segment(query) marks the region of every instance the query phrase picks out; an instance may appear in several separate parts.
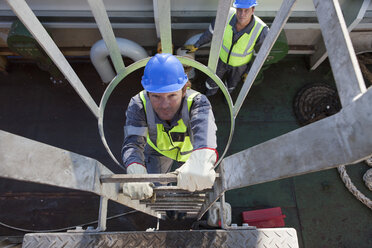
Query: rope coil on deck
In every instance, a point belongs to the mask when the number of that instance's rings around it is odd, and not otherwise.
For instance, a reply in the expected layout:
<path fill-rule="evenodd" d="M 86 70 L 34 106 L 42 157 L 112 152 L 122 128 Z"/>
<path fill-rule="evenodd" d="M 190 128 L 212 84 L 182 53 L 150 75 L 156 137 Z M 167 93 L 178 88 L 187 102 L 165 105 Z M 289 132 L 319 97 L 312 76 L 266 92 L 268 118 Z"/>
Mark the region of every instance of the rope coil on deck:
<path fill-rule="evenodd" d="M 372 209 L 372 201 L 362 193 L 358 190 L 352 182 L 348 174 L 347 174 L 345 166 L 340 166 L 337 168 L 340 174 L 342 180 L 347 188 L 355 197 L 369 208 Z"/>
<path fill-rule="evenodd" d="M 297 93 L 294 100 L 293 107 L 294 113 L 299 124 L 303 126 L 314 122 L 337 113 L 341 109 L 341 105 L 336 89 L 331 86 L 327 84 L 321 83 L 314 83 L 312 84 L 308 84 L 301 88 Z"/>
<path fill-rule="evenodd" d="M 372 169 L 370 169 L 364 174 L 363 179 L 367 187 L 371 192 L 372 190 Z M 366 158 L 365 162 L 368 166 L 372 167 L 372 157 L 371 157 L 367 159 Z"/>
<path fill-rule="evenodd" d="M 363 179 L 367 188 L 371 191 L 372 191 L 372 169 L 370 169 L 364 174 Z"/>

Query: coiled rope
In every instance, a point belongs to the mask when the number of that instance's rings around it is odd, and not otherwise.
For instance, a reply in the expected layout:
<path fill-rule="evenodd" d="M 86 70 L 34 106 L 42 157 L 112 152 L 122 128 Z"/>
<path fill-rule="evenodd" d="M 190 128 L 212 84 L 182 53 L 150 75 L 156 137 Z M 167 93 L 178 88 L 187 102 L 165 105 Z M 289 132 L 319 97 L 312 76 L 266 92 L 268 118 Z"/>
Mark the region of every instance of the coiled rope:
<path fill-rule="evenodd" d="M 372 191 L 372 169 L 370 169 L 364 174 L 363 179 L 367 188 L 371 191 Z"/>
<path fill-rule="evenodd" d="M 345 166 L 340 166 L 336 169 L 338 169 L 340 176 L 346 187 L 358 200 L 364 204 L 369 208 L 372 209 L 372 201 L 362 193 L 358 190 L 352 182 L 348 174 L 347 174 Z M 372 169 L 369 169 L 366 174 L 370 171 L 370 175 L 371 175 L 370 179 L 372 179 Z M 372 181 L 369 181 L 370 185 L 372 184 Z M 370 190 L 372 189 L 370 188 L 369 188 Z"/>

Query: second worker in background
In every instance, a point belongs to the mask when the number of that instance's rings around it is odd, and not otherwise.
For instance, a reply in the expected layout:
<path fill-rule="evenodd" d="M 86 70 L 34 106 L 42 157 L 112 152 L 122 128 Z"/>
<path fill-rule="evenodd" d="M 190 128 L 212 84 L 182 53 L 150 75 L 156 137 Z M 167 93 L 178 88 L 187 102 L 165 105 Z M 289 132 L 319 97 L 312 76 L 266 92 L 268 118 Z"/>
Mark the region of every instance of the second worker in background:
<path fill-rule="evenodd" d="M 226 27 L 223 39 L 222 47 L 220 51 L 218 64 L 216 71 L 217 76 L 223 80 L 230 94 L 235 89 L 238 83 L 242 80 L 244 81 L 250 69 L 254 51 L 258 51 L 264 40 L 269 30 L 268 26 L 258 17 L 254 15 L 255 6 L 257 6 L 257 0 L 236 0 L 232 6 L 236 8 L 236 12 L 232 14 Z M 185 45 L 184 48 L 190 52 L 194 52 L 203 45 L 209 43 L 212 39 L 214 27 L 214 20 L 210 25 L 208 30 L 206 30 L 194 45 Z M 218 89 L 217 84 L 211 79 L 209 77 L 205 83 L 207 96 L 211 96 L 217 93 Z"/>

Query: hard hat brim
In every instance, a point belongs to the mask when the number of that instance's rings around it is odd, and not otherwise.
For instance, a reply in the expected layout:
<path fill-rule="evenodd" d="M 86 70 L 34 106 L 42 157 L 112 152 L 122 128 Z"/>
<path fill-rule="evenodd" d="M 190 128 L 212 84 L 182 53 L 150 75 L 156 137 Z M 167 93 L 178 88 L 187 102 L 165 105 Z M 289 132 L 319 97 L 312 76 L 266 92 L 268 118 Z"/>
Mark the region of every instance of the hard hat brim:
<path fill-rule="evenodd" d="M 233 7 L 236 8 L 248 9 L 252 7 L 254 7 L 258 5 L 257 3 L 252 5 L 249 7 L 245 6 L 247 5 L 241 4 L 237 4 L 233 3 Z"/>
<path fill-rule="evenodd" d="M 156 86 L 150 87 L 152 86 L 148 85 L 146 87 L 142 84 L 146 91 L 152 93 L 170 93 L 178 91 L 182 89 L 187 82 L 188 80 L 188 78 L 186 77 L 183 82 L 182 84 L 165 85 L 162 87 Z"/>

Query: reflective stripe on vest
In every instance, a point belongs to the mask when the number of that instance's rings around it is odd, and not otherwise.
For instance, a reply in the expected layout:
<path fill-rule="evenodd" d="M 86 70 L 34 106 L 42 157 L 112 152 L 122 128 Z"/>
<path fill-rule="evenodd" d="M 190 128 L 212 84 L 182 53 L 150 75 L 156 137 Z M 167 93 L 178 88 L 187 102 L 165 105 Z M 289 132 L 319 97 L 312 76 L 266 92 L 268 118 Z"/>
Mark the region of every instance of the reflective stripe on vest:
<path fill-rule="evenodd" d="M 233 28 L 230 24 L 231 19 L 236 15 L 234 14 L 230 19 L 228 24 L 226 27 L 223 39 L 223 42 L 220 53 L 220 58 L 223 62 L 232 66 L 240 66 L 246 64 L 250 62 L 253 56 L 254 47 L 259 36 L 266 25 L 259 17 L 253 16 L 255 22 L 253 28 L 249 34 L 245 33 L 241 36 L 235 44 L 232 44 L 233 34 Z"/>
<path fill-rule="evenodd" d="M 194 97 L 200 93 L 193 90 L 187 90 L 182 107 L 181 114 L 181 118 L 178 120 L 177 125 L 167 132 L 165 130 L 163 124 L 155 124 L 155 113 L 153 109 L 150 101 L 145 90 L 140 92 L 140 97 L 144 105 L 148 126 L 147 143 L 155 150 L 161 154 L 172 159 L 177 161 L 184 162 L 188 159 L 193 149 L 192 141 L 193 137 L 189 133 L 190 128 L 189 113 Z"/>

